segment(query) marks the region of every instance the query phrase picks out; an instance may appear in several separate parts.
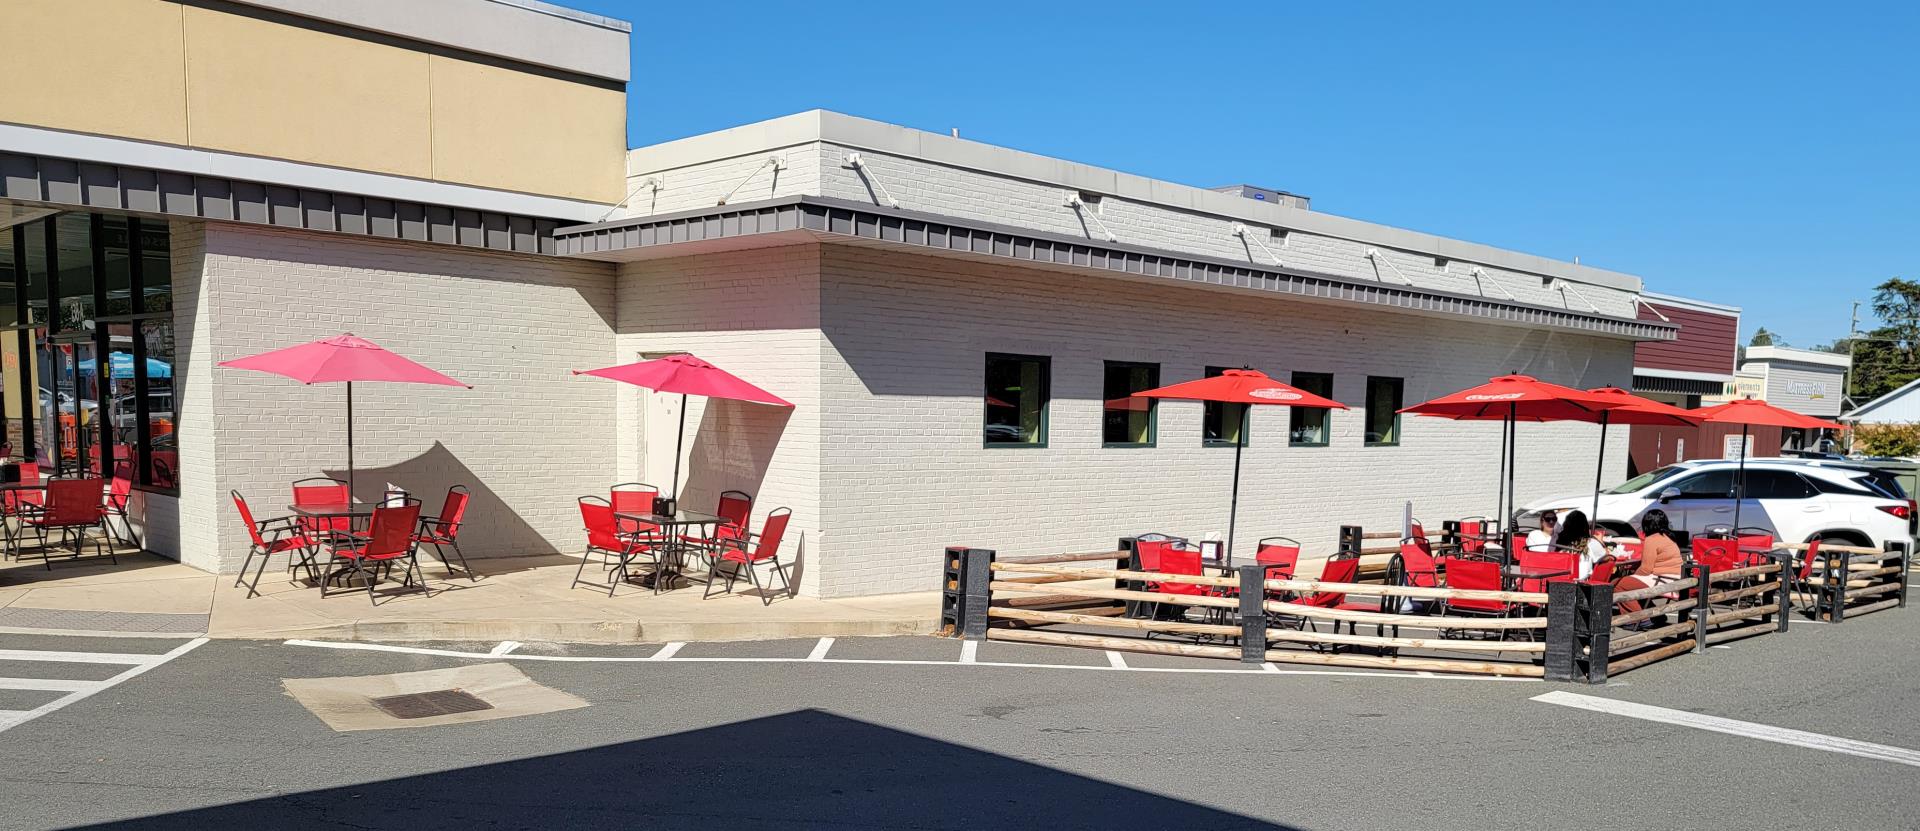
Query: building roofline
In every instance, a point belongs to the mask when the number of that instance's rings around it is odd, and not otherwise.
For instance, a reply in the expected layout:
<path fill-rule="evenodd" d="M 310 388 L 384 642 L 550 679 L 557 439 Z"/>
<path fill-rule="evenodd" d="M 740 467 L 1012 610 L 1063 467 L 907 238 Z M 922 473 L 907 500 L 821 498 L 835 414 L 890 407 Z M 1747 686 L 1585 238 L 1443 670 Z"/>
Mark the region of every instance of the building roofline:
<path fill-rule="evenodd" d="M 1881 395 L 1837 417 L 1839 421 L 1855 421 L 1886 403 L 1901 397 L 1920 386 L 1920 378 L 1916 378 L 1897 388 Z"/>
<path fill-rule="evenodd" d="M 1768 363 L 1773 362 L 1789 362 L 1838 367 L 1851 367 L 1851 360 L 1849 356 L 1833 353 L 1780 346 L 1749 346 L 1741 363 L 1754 362 Z"/>
<path fill-rule="evenodd" d="M 1347 302 L 1405 312 L 1477 319 L 1512 325 L 1553 327 L 1634 340 L 1673 340 L 1679 328 L 1676 324 L 1413 287 L 1271 265 L 1258 265 L 1116 242 L 1107 242 L 812 195 L 793 196 L 559 228 L 554 231 L 555 252 L 563 256 L 620 261 L 635 258 L 643 250 L 791 232 L 809 232 L 827 239 L 849 238 L 1054 267 L 1063 267 L 1199 283 L 1320 301 Z"/>
<path fill-rule="evenodd" d="M 1737 317 L 1743 312 L 1741 307 L 1666 294 L 1653 292 L 1641 292 L 1642 298 L 1648 302 L 1663 305 L 1682 307 L 1712 312 L 1726 313 Z"/>
<path fill-rule="evenodd" d="M 232 11 L 257 15 L 279 13 L 331 25 L 440 46 L 625 84 L 631 77 L 629 42 L 633 26 L 626 21 L 534 0 L 279 0 L 224 0 Z"/>
<path fill-rule="evenodd" d="M 1249 199 L 1204 188 L 1170 182 L 824 110 L 810 111 L 629 150 L 629 175 L 662 171 L 817 141 L 1100 194 L 1181 210 L 1306 232 L 1636 293 L 1645 285 L 1637 276 L 1340 216 Z"/>

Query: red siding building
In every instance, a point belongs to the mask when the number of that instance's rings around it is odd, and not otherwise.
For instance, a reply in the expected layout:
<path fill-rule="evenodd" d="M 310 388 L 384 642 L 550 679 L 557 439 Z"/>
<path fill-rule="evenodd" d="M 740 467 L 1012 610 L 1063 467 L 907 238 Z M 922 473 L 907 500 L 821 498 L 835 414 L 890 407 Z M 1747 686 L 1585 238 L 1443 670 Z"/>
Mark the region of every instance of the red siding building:
<path fill-rule="evenodd" d="M 1644 295 L 1639 315 L 1642 319 L 1671 321 L 1681 326 L 1676 340 L 1638 343 L 1635 350 L 1634 393 L 1685 408 L 1699 407 L 1701 396 L 1722 394 L 1735 375 L 1741 309 L 1697 300 L 1649 293 Z M 1729 430 L 1711 425 L 1703 427 L 1665 427 L 1635 426 L 1631 428 L 1629 476 L 1681 460 L 1722 457 Z M 1759 428 L 1751 433 L 1756 453 L 1779 447 L 1779 428 Z"/>

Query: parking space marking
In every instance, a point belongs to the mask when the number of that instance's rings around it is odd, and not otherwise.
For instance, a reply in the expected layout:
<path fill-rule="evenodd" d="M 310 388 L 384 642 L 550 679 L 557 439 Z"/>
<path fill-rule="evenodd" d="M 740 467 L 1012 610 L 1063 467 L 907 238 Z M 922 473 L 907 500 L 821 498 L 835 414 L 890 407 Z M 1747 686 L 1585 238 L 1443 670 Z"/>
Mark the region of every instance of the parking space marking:
<path fill-rule="evenodd" d="M 825 660 L 829 651 L 836 640 L 830 637 L 824 637 L 819 639 L 808 655 L 805 660 L 817 662 Z"/>
<path fill-rule="evenodd" d="M 1118 652 L 1111 650 L 1107 650 L 1106 655 L 1110 667 L 1114 669 L 1127 669 L 1129 668 L 1123 656 Z"/>
<path fill-rule="evenodd" d="M 1603 713 L 1739 736 L 1777 743 L 1920 767 L 1920 751 L 1791 729 L 1612 699 L 1556 691 L 1533 697 L 1531 700 Z"/>
<path fill-rule="evenodd" d="M 129 668 L 106 679 L 81 681 L 57 679 L 3 679 L 5 683 L 31 684 L 37 686 L 5 687 L 16 689 L 35 689 L 66 692 L 66 694 L 32 709 L 0 711 L 0 732 L 4 732 L 27 722 L 69 706 L 182 656 L 209 641 L 207 637 L 197 637 L 163 653 L 139 655 L 126 653 L 98 653 L 33 650 L 0 650 L 0 657 L 11 660 L 60 662 L 64 663 L 131 664 Z"/>
<path fill-rule="evenodd" d="M 1426 677 L 1414 673 L 1387 671 L 1303 670 L 1281 669 L 1267 665 L 1260 668 L 1143 667 L 1132 666 L 1051 664 L 1008 662 L 947 660 L 824 658 L 820 659 L 785 657 L 673 657 L 685 643 L 672 641 L 653 656 L 577 656 L 526 654 L 492 655 L 488 653 L 358 642 L 339 642 L 289 639 L 283 645 L 355 651 L 368 651 L 437 656 L 451 658 L 578 663 L 798 663 L 915 666 L 980 667 L 1146 673 L 1207 674 L 1360 677 L 1386 678 L 1409 680 L 1538 683 L 1532 678 L 1436 674 Z"/>
<path fill-rule="evenodd" d="M 971 664 L 976 662 L 979 641 L 966 640 L 962 642 L 961 654 L 959 660 L 960 663 Z"/>
<path fill-rule="evenodd" d="M 0 678 L 0 690 L 55 691 L 72 692 L 90 689 L 101 684 L 101 681 L 58 679 L 24 678 Z"/>
<path fill-rule="evenodd" d="M 489 653 L 490 655 L 501 656 L 509 654 L 516 650 L 523 645 L 521 642 L 508 640 L 498 643 Z"/>

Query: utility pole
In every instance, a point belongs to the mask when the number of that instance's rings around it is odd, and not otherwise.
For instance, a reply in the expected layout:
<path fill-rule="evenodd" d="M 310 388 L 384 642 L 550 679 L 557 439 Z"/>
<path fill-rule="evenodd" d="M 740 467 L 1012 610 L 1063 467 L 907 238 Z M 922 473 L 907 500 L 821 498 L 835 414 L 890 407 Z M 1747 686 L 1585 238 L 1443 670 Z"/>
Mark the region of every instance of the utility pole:
<path fill-rule="evenodd" d="M 1857 335 L 1857 328 L 1859 320 L 1858 314 L 1861 302 L 1857 300 L 1852 302 L 1852 311 L 1849 332 L 1847 339 L 1847 354 L 1849 362 L 1843 376 L 1842 405 L 1843 411 L 1850 410 L 1853 406 L 1851 398 L 1851 385 L 1854 375 L 1853 365 Z"/>

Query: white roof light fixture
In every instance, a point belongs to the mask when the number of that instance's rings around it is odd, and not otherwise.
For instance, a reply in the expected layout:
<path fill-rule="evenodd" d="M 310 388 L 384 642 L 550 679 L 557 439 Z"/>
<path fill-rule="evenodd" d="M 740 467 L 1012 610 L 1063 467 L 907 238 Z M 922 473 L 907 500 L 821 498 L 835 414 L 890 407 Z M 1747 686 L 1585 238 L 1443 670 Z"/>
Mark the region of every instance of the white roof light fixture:
<path fill-rule="evenodd" d="M 787 166 L 784 158 L 778 155 L 771 155 L 731 189 L 718 201 L 717 205 L 726 205 L 729 201 L 746 183 L 750 181 L 762 171 L 770 167 L 776 172 L 783 169 Z"/>
<path fill-rule="evenodd" d="M 1633 301 L 1636 305 L 1654 313 L 1662 322 L 1672 322 L 1669 318 L 1656 307 L 1646 301 L 1642 295 L 1636 294 L 1633 297 Z"/>
<path fill-rule="evenodd" d="M 656 194 L 664 185 L 660 176 L 649 176 L 599 218 L 598 222 L 604 222 L 614 213 L 629 203 L 640 191 L 650 189 Z"/>
<path fill-rule="evenodd" d="M 1469 273 L 1474 278 L 1484 294 L 1486 286 L 1490 285 L 1497 289 L 1511 301 L 1518 302 L 1517 296 L 1507 289 L 1500 282 L 1496 280 L 1480 266 L 1474 266 Z"/>
<path fill-rule="evenodd" d="M 1549 288 L 1560 291 L 1564 296 L 1570 294 L 1578 299 L 1588 307 L 1591 312 L 1598 313 L 1602 312 L 1599 307 L 1577 290 L 1573 288 L 1569 281 L 1557 278 L 1550 281 Z"/>
<path fill-rule="evenodd" d="M 1108 242 L 1117 242 L 1117 238 L 1100 220 L 1095 212 L 1087 209 L 1087 204 L 1077 192 L 1067 196 L 1064 205 L 1075 210 L 1084 222 L 1091 222 L 1093 226 L 1098 228 Z"/>
<path fill-rule="evenodd" d="M 1272 264 L 1279 267 L 1287 266 L 1257 235 L 1249 233 L 1249 229 L 1244 223 L 1234 222 L 1231 228 L 1231 233 L 1235 236 L 1241 238 L 1244 243 L 1257 246 L 1272 260 Z"/>
<path fill-rule="evenodd" d="M 883 204 L 896 208 L 901 207 L 901 203 L 891 195 L 883 183 L 873 173 L 858 151 L 849 153 L 842 166 L 856 170 L 877 192 L 877 201 L 884 200 Z"/>
<path fill-rule="evenodd" d="M 1403 283 L 1408 286 L 1416 286 L 1415 282 L 1406 276 L 1392 261 L 1385 258 L 1378 249 L 1370 247 L 1364 251 L 1364 256 L 1374 264 L 1377 279 L 1384 281 L 1384 277 L 1379 268 L 1383 263 L 1396 274 Z"/>

